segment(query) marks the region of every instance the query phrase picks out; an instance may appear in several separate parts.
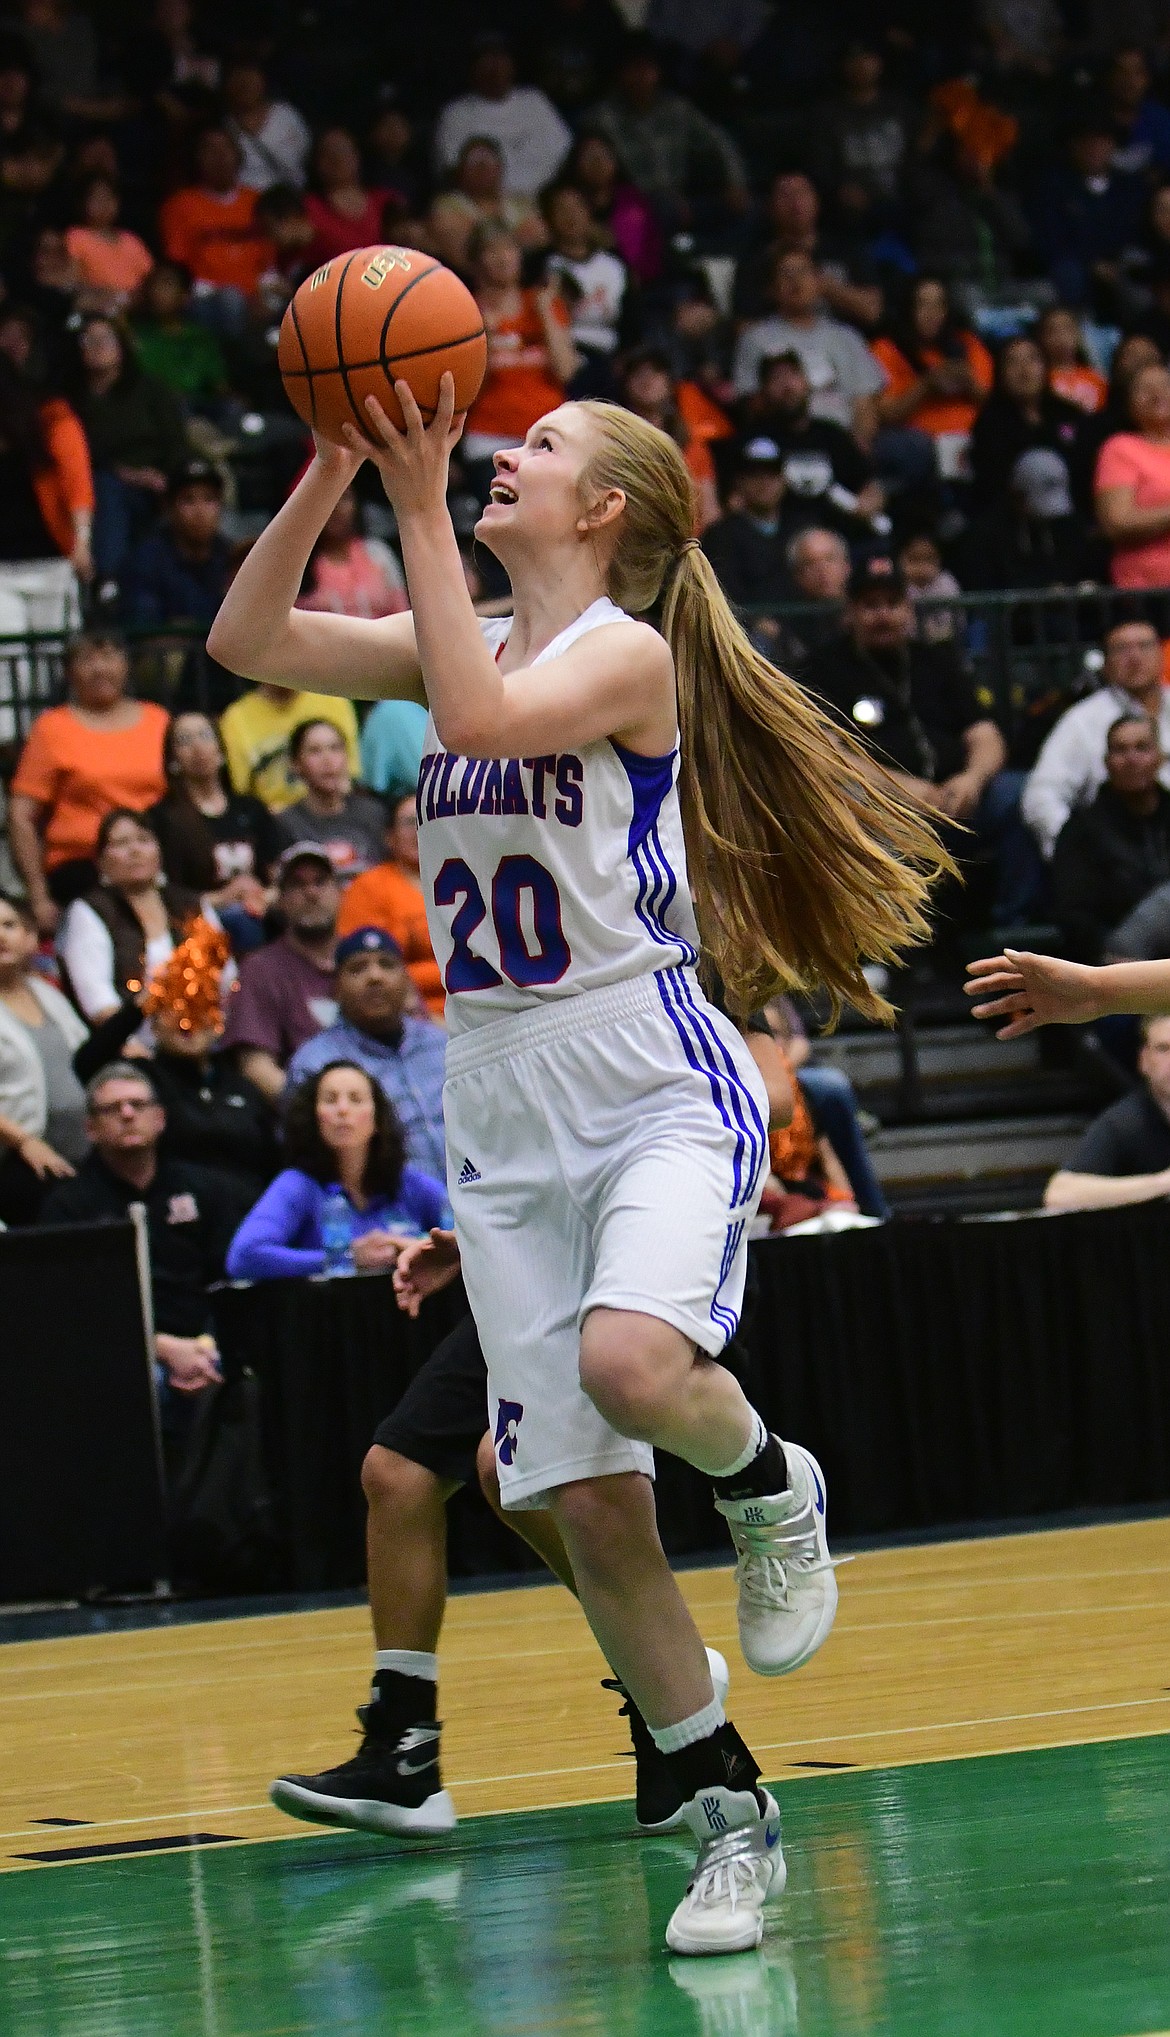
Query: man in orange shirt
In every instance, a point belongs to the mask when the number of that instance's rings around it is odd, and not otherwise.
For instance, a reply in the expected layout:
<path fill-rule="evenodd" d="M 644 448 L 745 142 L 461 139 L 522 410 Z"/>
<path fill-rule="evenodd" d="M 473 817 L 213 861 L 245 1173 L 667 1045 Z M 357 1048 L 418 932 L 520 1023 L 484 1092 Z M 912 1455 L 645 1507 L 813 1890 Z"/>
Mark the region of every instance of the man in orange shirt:
<path fill-rule="evenodd" d="M 232 331 L 241 324 L 246 300 L 252 297 L 274 254 L 256 218 L 257 193 L 239 183 L 241 156 L 236 143 L 224 128 L 209 128 L 200 138 L 196 153 L 196 183 L 179 189 L 163 202 L 160 213 L 161 238 L 167 259 L 184 265 L 195 280 L 195 309 L 214 313 L 203 321 Z"/>
<path fill-rule="evenodd" d="M 389 934 L 401 950 L 409 974 L 431 1017 L 441 1024 L 444 1017 L 445 993 L 428 934 L 424 897 L 419 876 L 418 828 L 414 793 L 397 800 L 386 825 L 387 859 L 355 878 L 344 892 L 338 920 L 339 938 L 363 926 L 377 926 Z"/>

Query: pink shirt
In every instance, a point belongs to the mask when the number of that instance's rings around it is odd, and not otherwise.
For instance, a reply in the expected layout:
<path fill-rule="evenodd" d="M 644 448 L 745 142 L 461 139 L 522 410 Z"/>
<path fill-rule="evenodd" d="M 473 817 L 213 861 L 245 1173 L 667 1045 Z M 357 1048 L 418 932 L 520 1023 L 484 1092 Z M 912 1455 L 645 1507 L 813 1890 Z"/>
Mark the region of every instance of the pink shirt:
<path fill-rule="evenodd" d="M 371 619 L 406 611 L 410 604 L 405 591 L 392 580 L 373 547 L 360 538 L 354 538 L 343 559 L 321 553 L 314 563 L 311 590 L 296 604 L 303 608 Z"/>
<path fill-rule="evenodd" d="M 1100 452 L 1095 475 L 1095 490 L 1130 487 L 1136 508 L 1170 508 L 1170 444 L 1153 444 L 1137 434 L 1121 433 L 1107 439 Z M 1114 584 L 1126 587 L 1170 587 L 1170 532 L 1138 543 L 1114 546 L 1111 561 L 1111 576 Z"/>
<path fill-rule="evenodd" d="M 350 217 L 339 212 L 324 198 L 312 193 L 305 194 L 305 208 L 314 230 L 314 238 L 306 258 L 311 266 L 315 267 L 352 250 L 383 242 L 382 217 L 390 192 L 379 188 L 368 192 L 365 206 L 356 216 Z"/>

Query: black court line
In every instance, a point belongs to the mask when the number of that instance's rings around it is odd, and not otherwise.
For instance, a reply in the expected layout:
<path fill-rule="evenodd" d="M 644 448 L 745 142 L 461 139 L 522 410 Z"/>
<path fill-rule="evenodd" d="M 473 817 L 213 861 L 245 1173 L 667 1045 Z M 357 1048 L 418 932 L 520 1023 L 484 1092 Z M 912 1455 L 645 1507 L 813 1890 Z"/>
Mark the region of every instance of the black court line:
<path fill-rule="evenodd" d="M 72 1828 L 90 1826 L 94 1821 L 65 1817 L 49 1817 L 43 1818 L 29 1819 L 30 1824 L 48 1827 Z"/>
<path fill-rule="evenodd" d="M 47 1863 L 85 1861 L 240 1842 L 241 1836 L 207 1833 L 193 1833 L 66 1848 L 59 1848 L 13 1854 L 12 1858 Z"/>
<path fill-rule="evenodd" d="M 804 1760 L 787 1764 L 788 1767 L 794 1768 L 818 1770 L 848 1770 L 854 1768 L 857 1764 L 828 1760 Z"/>

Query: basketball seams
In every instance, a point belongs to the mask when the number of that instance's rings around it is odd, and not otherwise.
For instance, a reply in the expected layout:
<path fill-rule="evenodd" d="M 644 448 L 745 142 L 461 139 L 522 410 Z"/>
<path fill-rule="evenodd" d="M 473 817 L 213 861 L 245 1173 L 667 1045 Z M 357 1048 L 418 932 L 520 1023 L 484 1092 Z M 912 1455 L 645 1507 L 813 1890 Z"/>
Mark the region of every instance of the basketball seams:
<path fill-rule="evenodd" d="M 429 276 L 439 272 L 443 266 L 436 260 L 430 257 L 431 265 L 415 276 L 401 289 L 386 313 L 379 339 L 379 361 L 373 365 L 384 365 L 387 333 L 391 322 L 405 298 L 421 283 Z"/>
<path fill-rule="evenodd" d="M 482 325 L 477 331 L 437 344 L 431 344 L 392 355 L 345 363 L 349 373 L 356 373 L 378 368 L 387 368 L 396 363 L 469 345 L 486 335 Z M 320 375 L 338 372 L 337 368 L 311 369 L 307 367 L 303 370 L 290 369 L 283 372 L 293 377 L 305 374 Z"/>
<path fill-rule="evenodd" d="M 345 395 L 359 431 L 368 436 L 365 420 L 355 401 L 349 385 L 350 364 L 345 361 L 342 340 L 342 308 L 345 283 L 350 269 L 358 255 L 356 251 L 347 258 L 338 281 L 335 295 L 334 310 L 335 344 L 337 357 L 337 365 Z"/>
<path fill-rule="evenodd" d="M 309 358 L 302 332 L 294 295 L 289 305 L 293 329 L 305 363 L 304 372 L 308 385 L 308 391 L 311 419 L 311 428 L 315 427 L 317 411 L 314 383 L 314 371 L 309 362 Z"/>

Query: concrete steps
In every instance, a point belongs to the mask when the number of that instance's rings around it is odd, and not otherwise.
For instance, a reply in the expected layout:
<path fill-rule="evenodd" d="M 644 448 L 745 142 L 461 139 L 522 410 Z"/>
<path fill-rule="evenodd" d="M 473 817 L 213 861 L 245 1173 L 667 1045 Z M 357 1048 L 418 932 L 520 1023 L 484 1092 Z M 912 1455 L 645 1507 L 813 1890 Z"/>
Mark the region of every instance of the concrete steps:
<path fill-rule="evenodd" d="M 816 1044 L 815 1061 L 839 1068 L 851 1078 L 861 1106 L 881 1122 L 870 1142 L 875 1168 L 892 1205 L 899 1214 L 919 1216 L 1036 1208 L 1050 1174 L 1065 1162 L 1098 1104 L 1073 1070 L 1047 1065 L 1037 1036 L 999 1043 L 987 1030 L 970 1022 L 914 1028 L 908 1038 L 875 1030 L 842 1032 Z"/>

